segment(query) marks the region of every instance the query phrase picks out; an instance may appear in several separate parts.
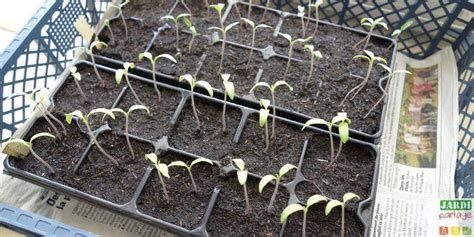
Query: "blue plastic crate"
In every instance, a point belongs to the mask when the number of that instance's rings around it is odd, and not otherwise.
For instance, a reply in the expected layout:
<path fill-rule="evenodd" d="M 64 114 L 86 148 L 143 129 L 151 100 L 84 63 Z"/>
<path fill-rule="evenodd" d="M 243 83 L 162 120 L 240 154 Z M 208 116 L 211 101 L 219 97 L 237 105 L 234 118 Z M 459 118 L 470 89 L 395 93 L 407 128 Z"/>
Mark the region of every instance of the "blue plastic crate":
<path fill-rule="evenodd" d="M 459 93 L 460 128 L 458 155 L 458 166 L 456 176 L 457 196 L 474 197 L 473 187 L 474 183 L 473 137 L 474 133 L 474 104 L 473 97 L 474 83 L 473 76 L 474 66 L 473 62 L 474 20 L 468 16 L 474 11 L 474 4 L 468 0 L 456 1 L 353 1 L 345 0 L 341 1 L 327 0 L 320 10 L 321 19 L 350 27 L 360 28 L 359 20 L 364 17 L 384 17 L 390 29 L 396 29 L 409 20 L 413 21 L 414 25 L 400 36 L 399 49 L 410 57 L 421 59 L 428 57 L 443 47 L 451 44 L 456 56 L 460 82 Z M 85 15 L 90 24 L 95 26 L 111 0 L 48 0 L 16 37 L 12 43 L 0 56 L 0 80 L 1 86 L 0 97 L 5 99 L 9 94 L 17 92 L 29 92 L 38 87 L 48 87 L 72 60 L 74 55 L 67 50 L 83 45 L 84 41 L 74 29 L 73 23 L 79 15 Z M 13 101 L 3 101 L 0 106 L 3 117 L 1 125 L 1 140 L 5 141 L 29 116 L 28 104 L 23 97 L 18 97 Z M 275 7 L 293 11 L 298 4 L 306 5 L 308 0 L 271 0 Z M 383 35 L 390 35 L 392 32 L 378 31 Z M 267 0 L 260 0 L 263 5 Z"/>

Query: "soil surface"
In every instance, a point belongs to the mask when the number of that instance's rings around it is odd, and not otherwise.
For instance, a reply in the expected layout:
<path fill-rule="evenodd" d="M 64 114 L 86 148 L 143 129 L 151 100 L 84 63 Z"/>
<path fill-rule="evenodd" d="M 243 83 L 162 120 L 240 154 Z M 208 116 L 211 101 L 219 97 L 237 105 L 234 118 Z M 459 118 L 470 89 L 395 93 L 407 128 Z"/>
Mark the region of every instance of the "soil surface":
<path fill-rule="evenodd" d="M 208 224 L 208 232 L 210 236 L 274 236 L 278 236 L 281 226 L 279 222 L 279 215 L 286 205 L 288 195 L 285 189 L 280 186 L 278 194 L 273 207 L 273 211 L 269 216 L 267 209 L 274 187 L 270 185 L 260 194 L 258 191 L 258 181 L 252 178 L 247 179 L 247 185 L 249 200 L 252 210 L 247 216 L 244 214 L 245 208 L 245 201 L 243 188 L 239 183 L 236 176 L 233 176 L 219 182 L 220 193 Z"/>
<path fill-rule="evenodd" d="M 171 131 L 169 141 L 171 146 L 205 157 L 215 160 L 219 160 L 227 156 L 229 152 L 235 145 L 232 140 L 239 124 L 241 115 L 240 111 L 227 106 L 226 117 L 226 131 L 222 133 L 222 105 L 213 105 L 207 104 L 201 99 L 195 97 L 196 108 L 198 112 L 198 116 L 201 124 L 201 129 L 198 130 L 196 121 L 194 117 L 190 100 L 189 98 L 181 113 L 177 122 Z"/>
<path fill-rule="evenodd" d="M 322 202 L 312 206 L 308 212 L 307 217 L 307 221 L 306 236 L 340 236 L 341 228 L 341 208 L 334 208 L 332 212 L 327 216 L 325 214 L 325 209 L 326 203 Z M 356 214 L 357 208 L 357 203 L 350 203 L 345 211 L 345 227 L 344 236 L 359 237 L 363 236 L 363 225 L 359 220 Z M 288 220 L 286 227 L 284 231 L 284 236 L 302 236 L 302 224 L 303 216 L 302 212 L 298 212 L 291 215 Z"/>
<path fill-rule="evenodd" d="M 334 167 L 327 169 L 328 161 L 330 154 L 330 143 L 328 138 L 321 136 L 314 136 L 309 142 L 303 163 L 302 170 L 303 175 L 310 181 L 299 184 L 296 189 L 298 197 L 301 201 L 305 201 L 310 195 L 323 193 L 326 197 L 334 199 L 341 199 L 344 194 L 348 192 L 352 192 L 359 195 L 363 199 L 368 198 L 371 190 L 376 156 L 370 151 L 351 143 L 344 144 L 341 155 L 336 162 Z M 335 138 L 336 150 L 339 142 Z"/>
<path fill-rule="evenodd" d="M 188 171 L 183 167 L 169 167 L 170 179 L 163 177 L 171 201 L 168 203 L 163 194 L 163 189 L 159 180 L 156 170 L 153 170 L 150 178 L 145 186 L 144 190 L 137 201 L 137 205 L 139 210 L 144 213 L 163 220 L 183 227 L 190 230 L 197 228 L 201 225 L 203 217 L 217 181 L 219 170 L 217 166 L 212 166 L 206 163 L 201 163 L 193 166 L 192 173 L 198 189 L 198 193 L 194 193 Z M 160 157 L 161 162 L 168 164 L 174 161 L 182 161 L 187 163 L 191 162 L 189 158 L 175 153 L 168 152 L 166 155 Z"/>
<path fill-rule="evenodd" d="M 181 99 L 181 92 L 170 90 L 164 88 L 158 87 L 161 94 L 161 101 L 158 101 L 158 95 L 153 85 L 133 80 L 132 79 L 131 84 L 134 89 L 139 94 L 140 98 L 150 110 L 150 116 L 143 110 L 139 110 L 132 112 L 129 116 L 129 133 L 144 138 L 155 141 L 168 134 L 171 126 L 170 123 L 172 117 Z M 128 111 L 131 106 L 138 104 L 131 91 L 127 89 L 127 90 L 116 107 L 126 111 Z M 108 118 L 107 120 L 111 127 L 124 133 L 125 125 L 125 119 L 124 115 L 120 113 L 116 113 L 116 118 L 115 120 Z"/>
<path fill-rule="evenodd" d="M 297 166 L 301 155 L 302 150 L 307 134 L 303 132 L 300 132 L 300 129 L 292 127 L 276 120 L 276 138 L 273 142 L 270 137 L 270 146 L 268 150 L 264 152 L 265 144 L 265 129 L 260 127 L 258 123 L 258 116 L 251 116 L 248 120 L 238 143 L 232 149 L 229 158 L 234 159 L 240 158 L 240 159 L 244 160 L 249 171 L 261 176 L 269 174 L 276 174 L 283 165 L 290 164 Z M 294 172 L 290 172 L 282 178 L 282 182 L 291 181 L 294 177 Z M 271 136 L 271 119 L 269 119 L 269 136 Z"/>

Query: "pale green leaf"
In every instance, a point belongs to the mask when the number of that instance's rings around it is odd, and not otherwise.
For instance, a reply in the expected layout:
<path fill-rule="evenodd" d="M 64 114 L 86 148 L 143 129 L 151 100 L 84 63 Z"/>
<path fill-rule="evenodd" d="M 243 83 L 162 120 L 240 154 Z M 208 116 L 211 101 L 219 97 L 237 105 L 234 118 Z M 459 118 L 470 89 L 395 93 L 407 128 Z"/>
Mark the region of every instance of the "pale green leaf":
<path fill-rule="evenodd" d="M 24 146 L 28 148 L 31 148 L 32 144 L 23 140 L 24 139 L 15 138 L 13 139 L 12 139 L 8 141 L 3 143 L 2 146 L 2 150 L 7 146 L 10 144 L 16 143 Z"/>
<path fill-rule="evenodd" d="M 296 14 L 300 17 L 303 17 L 305 13 L 305 7 L 300 5 L 297 6 L 298 14 Z"/>
<path fill-rule="evenodd" d="M 229 80 L 231 75 L 229 74 L 221 74 L 221 79 L 222 77 L 223 81 L 228 81 Z"/>
<path fill-rule="evenodd" d="M 297 39 L 292 42 L 293 44 L 300 43 L 304 43 L 311 40 L 312 38 L 312 36 L 309 37 L 305 39 Z"/>
<path fill-rule="evenodd" d="M 308 198 L 306 206 L 306 209 L 310 209 L 308 208 L 313 205 L 322 201 L 327 201 L 327 198 L 323 196 L 319 195 L 312 195 L 312 196 Z"/>
<path fill-rule="evenodd" d="M 233 28 L 234 27 L 240 23 L 238 22 L 234 22 L 230 24 L 225 27 L 224 31 L 226 32 Z"/>
<path fill-rule="evenodd" d="M 154 153 L 148 153 L 150 154 L 145 154 L 145 160 L 149 160 L 150 161 L 154 164 L 157 165 L 158 163 L 158 159 L 156 154 Z"/>
<path fill-rule="evenodd" d="M 132 70 L 135 66 L 135 65 L 134 63 L 126 62 L 122 64 L 124 65 L 123 66 L 126 72 L 127 71 L 129 71 L 127 70 L 131 68 Z"/>
<path fill-rule="evenodd" d="M 143 52 L 145 53 L 140 53 L 139 55 L 139 59 L 140 61 L 144 59 L 142 58 L 145 58 L 151 61 L 153 61 L 153 58 L 151 53 L 149 52 Z"/>
<path fill-rule="evenodd" d="M 387 64 L 387 62 L 384 58 L 380 57 L 374 57 L 374 59 L 385 64 Z"/>
<path fill-rule="evenodd" d="M 177 20 L 184 17 L 188 17 L 192 16 L 188 13 L 184 13 L 179 15 L 176 17 Z"/>
<path fill-rule="evenodd" d="M 341 206 L 342 209 L 343 207 L 343 203 L 337 200 L 332 200 L 328 202 L 325 209 L 325 214 L 326 216 L 329 215 L 333 208 L 338 207 L 336 206 Z"/>
<path fill-rule="evenodd" d="M 49 97 L 50 93 L 50 91 L 46 88 L 41 88 L 35 92 L 33 92 L 35 97 L 35 101 L 41 104 L 43 104 L 45 100 Z"/>
<path fill-rule="evenodd" d="M 193 160 L 190 166 L 191 167 L 199 163 L 207 163 L 211 165 L 213 165 L 213 162 L 209 159 L 201 157 L 202 158 L 200 158 Z"/>
<path fill-rule="evenodd" d="M 273 180 L 276 180 L 276 177 L 273 175 L 266 175 L 260 180 L 258 188 L 260 194 L 263 190 L 268 183 Z"/>
<path fill-rule="evenodd" d="M 304 209 L 304 207 L 299 204 L 295 203 L 296 204 L 291 204 L 285 208 L 281 214 L 280 219 L 280 223 L 282 223 L 286 222 L 289 216 L 294 213 L 299 211 L 303 211 Z"/>
<path fill-rule="evenodd" d="M 260 107 L 265 107 L 263 108 L 268 109 L 268 106 L 269 108 L 271 102 L 269 101 L 271 100 L 264 99 L 260 99 L 260 102 L 259 100 Z"/>
<path fill-rule="evenodd" d="M 259 114 L 259 123 L 260 127 L 264 127 L 267 122 L 269 114 L 270 111 L 267 109 L 260 109 Z"/>
<path fill-rule="evenodd" d="M 301 130 L 303 130 L 307 127 L 313 125 L 321 124 L 323 125 L 327 125 L 329 128 L 329 123 L 322 119 L 318 118 L 313 118 L 309 120 L 308 120 L 304 125 Z"/>
<path fill-rule="evenodd" d="M 347 113 L 343 112 L 338 112 L 337 116 L 335 116 L 332 120 L 332 124 L 336 124 L 343 121 L 347 121 L 348 120 Z"/>
<path fill-rule="evenodd" d="M 256 83 L 251 89 L 250 92 L 252 92 L 255 88 L 260 87 L 266 87 L 271 90 L 271 87 L 268 83 L 264 82 L 260 82 Z"/>
<path fill-rule="evenodd" d="M 370 59 L 373 59 L 375 56 L 373 52 L 368 50 L 364 50 L 365 54 L 369 56 Z"/>
<path fill-rule="evenodd" d="M 108 47 L 108 46 L 105 42 L 99 41 L 96 41 L 92 42 L 89 48 L 89 50 L 93 51 L 91 50 L 94 48 Z"/>
<path fill-rule="evenodd" d="M 271 26 L 264 24 L 260 24 L 256 26 L 255 29 L 265 28 L 269 29 L 273 28 Z"/>
<path fill-rule="evenodd" d="M 175 24 L 177 22 L 175 18 L 174 17 L 170 15 L 167 15 L 162 17 L 159 19 L 164 20 L 170 20 L 174 22 Z"/>
<path fill-rule="evenodd" d="M 290 42 L 292 42 L 292 38 L 291 35 L 283 33 L 278 32 L 278 36 L 279 35 L 283 37 L 289 41 Z"/>
<path fill-rule="evenodd" d="M 293 88 L 286 82 L 282 80 L 280 80 L 276 82 L 273 86 L 275 89 L 280 86 L 287 86 L 290 91 L 293 91 Z"/>
<path fill-rule="evenodd" d="M 178 80 L 181 82 L 184 80 L 188 82 L 192 88 L 195 86 L 195 79 L 191 76 L 193 75 L 187 74 L 186 75 L 180 76 Z"/>
<path fill-rule="evenodd" d="M 165 58 L 173 62 L 173 63 L 177 63 L 177 61 L 172 55 L 168 54 L 161 54 L 157 56 L 154 61 L 156 61 L 156 60 L 161 58 Z"/>
<path fill-rule="evenodd" d="M 96 108 L 98 109 L 94 109 L 88 113 L 87 117 L 91 116 L 92 114 L 99 113 L 103 113 L 103 114 L 108 116 L 112 118 L 113 119 L 115 119 L 115 115 L 114 114 L 111 110 L 104 108 Z"/>
<path fill-rule="evenodd" d="M 56 137 L 50 133 L 46 132 L 40 132 L 42 133 L 35 134 L 35 135 L 31 137 L 30 142 L 31 143 L 33 143 L 34 140 L 41 137 L 47 137 L 55 139 Z"/>
<path fill-rule="evenodd" d="M 398 73 L 402 73 L 411 74 L 409 75 L 413 74 L 409 71 L 405 70 L 395 70 L 393 73 L 393 74 Z"/>
<path fill-rule="evenodd" d="M 383 68 L 387 71 L 390 73 L 388 74 L 391 74 L 391 70 L 392 71 L 390 67 L 389 68 L 386 64 L 380 63 L 376 64 L 380 66 Z"/>
<path fill-rule="evenodd" d="M 170 178 L 169 174 L 169 170 L 167 165 L 163 163 L 158 163 L 160 164 L 155 165 L 155 167 L 158 171 L 159 172 L 165 177 L 168 178 Z"/>
<path fill-rule="evenodd" d="M 382 22 L 378 24 L 380 25 L 386 29 L 387 31 L 388 29 L 388 27 L 386 23 L 385 22 Z"/>
<path fill-rule="evenodd" d="M 198 81 L 197 80 L 196 85 L 201 87 L 207 90 L 208 93 L 212 98 L 213 94 L 213 89 L 212 87 L 208 82 L 204 81 L 200 80 L 202 81 Z"/>
<path fill-rule="evenodd" d="M 66 114 L 66 118 L 65 118 L 67 123 L 70 124 L 71 124 L 72 120 L 73 117 L 77 117 L 81 119 L 82 120 L 84 120 L 84 116 L 82 112 L 78 110 L 74 111 L 70 113 Z"/>
<path fill-rule="evenodd" d="M 402 32 L 400 29 L 396 29 L 396 31 L 395 29 L 391 35 L 393 37 L 397 36 L 398 35 Z"/>
<path fill-rule="evenodd" d="M 220 14 L 221 14 L 223 9 L 225 6 L 225 4 L 221 3 L 217 4 L 211 4 L 210 7 L 214 9 Z"/>
<path fill-rule="evenodd" d="M 372 60 L 368 57 L 364 55 L 357 55 L 352 58 L 354 59 L 364 59 L 368 61 L 370 61 Z"/>
<path fill-rule="evenodd" d="M 171 163 L 167 166 L 170 167 L 176 166 L 180 167 L 183 167 L 187 169 L 190 167 L 185 163 L 182 161 L 175 161 Z"/>
<path fill-rule="evenodd" d="M 190 19 L 189 21 L 189 18 L 185 17 L 184 17 L 183 20 L 186 26 L 186 27 L 190 28 L 194 26 L 193 25 Z"/>
<path fill-rule="evenodd" d="M 248 24 L 253 28 L 255 28 L 255 23 L 252 21 L 246 18 L 242 17 L 241 19 L 246 23 Z"/>
<path fill-rule="evenodd" d="M 69 70 L 71 73 L 76 73 L 77 71 L 77 67 L 75 66 L 71 66 L 70 65 Z"/>
<path fill-rule="evenodd" d="M 349 139 L 349 124 L 346 122 L 341 122 L 338 126 L 339 135 L 342 142 L 342 143 L 346 143 Z"/>
<path fill-rule="evenodd" d="M 237 171 L 238 180 L 241 185 L 244 185 L 246 183 L 248 175 L 248 171 Z"/>
<path fill-rule="evenodd" d="M 314 45 L 304 45 L 304 49 L 310 52 L 313 52 L 314 50 Z"/>
<path fill-rule="evenodd" d="M 82 78 L 80 73 L 76 72 L 71 74 L 73 77 L 75 79 L 79 81 L 81 81 Z"/>
<path fill-rule="evenodd" d="M 147 112 L 149 115 L 150 113 L 149 108 L 143 105 L 134 105 L 130 107 L 128 111 L 128 113 L 131 113 L 132 111 L 139 110 L 143 110 Z"/>
<path fill-rule="evenodd" d="M 219 27 L 209 27 L 208 30 L 217 30 L 221 32 L 225 32 L 223 31 L 225 30 Z"/>
<path fill-rule="evenodd" d="M 123 110 L 119 108 L 113 108 L 109 110 L 113 112 L 111 113 L 120 113 L 126 116 L 128 116 L 128 113 Z M 103 118 L 104 120 L 106 116 L 107 116 L 105 113 Z"/>
<path fill-rule="evenodd" d="M 117 84 L 120 84 L 125 72 L 125 70 L 123 69 L 118 69 L 115 73 L 115 79 Z"/>
<path fill-rule="evenodd" d="M 239 170 L 243 171 L 245 168 L 245 164 L 243 160 L 241 159 L 234 159 L 232 160 Z"/>
<path fill-rule="evenodd" d="M 297 169 L 297 167 L 291 164 L 285 164 L 284 166 L 280 168 L 279 172 L 279 176 L 281 177 L 291 170 L 293 169 Z"/>
<path fill-rule="evenodd" d="M 345 204 L 349 201 L 353 199 L 355 199 L 359 200 L 360 198 L 359 196 L 353 193 L 349 192 L 350 193 L 346 193 L 343 197 L 343 203 Z"/>
<path fill-rule="evenodd" d="M 227 81 L 223 81 L 224 87 L 227 95 L 232 101 L 234 98 L 235 94 L 235 90 L 233 82 Z"/>
<path fill-rule="evenodd" d="M 408 21 L 401 26 L 400 29 L 402 31 L 404 31 L 410 27 L 413 23 L 413 21 L 409 20 L 411 21 Z"/>

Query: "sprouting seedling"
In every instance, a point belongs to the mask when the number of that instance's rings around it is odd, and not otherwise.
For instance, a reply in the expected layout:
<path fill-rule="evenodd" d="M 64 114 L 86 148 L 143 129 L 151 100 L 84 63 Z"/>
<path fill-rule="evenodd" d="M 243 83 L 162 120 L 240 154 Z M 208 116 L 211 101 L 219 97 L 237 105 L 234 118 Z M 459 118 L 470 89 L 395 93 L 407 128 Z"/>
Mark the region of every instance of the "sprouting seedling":
<path fill-rule="evenodd" d="M 364 50 L 364 51 L 366 55 L 357 55 L 352 58 L 355 59 L 362 59 L 367 60 L 369 64 L 367 72 L 365 77 L 363 81 L 355 87 L 348 92 L 342 101 L 339 106 L 342 106 L 345 102 L 348 97 L 354 92 L 355 92 L 349 100 L 353 100 L 358 93 L 363 89 L 368 82 L 373 66 L 375 62 L 382 62 L 377 65 L 386 65 L 387 63 L 385 59 L 381 57 L 375 56 L 374 53 L 368 50 Z"/>
<path fill-rule="evenodd" d="M 135 159 L 135 156 L 133 148 L 131 144 L 129 132 L 129 119 L 131 112 L 138 110 L 143 110 L 150 114 L 148 107 L 141 105 L 132 105 L 127 112 L 119 108 L 114 108 L 110 110 L 114 113 L 116 113 L 117 112 L 123 114 L 125 118 L 125 135 L 127 143 L 133 159 Z"/>
<path fill-rule="evenodd" d="M 125 18 L 123 14 L 122 8 L 130 2 L 130 0 L 126 0 L 126 1 L 118 5 L 112 4 L 110 5 L 113 7 L 117 9 L 118 10 L 118 14 L 120 17 L 124 26 L 125 32 L 125 40 L 128 41 L 128 29 Z"/>
<path fill-rule="evenodd" d="M 314 50 L 314 46 L 312 45 L 305 45 L 303 49 L 311 54 L 311 63 L 309 75 L 305 85 L 308 86 L 311 80 L 313 74 L 314 68 L 315 59 L 320 60 L 318 59 L 322 59 L 322 55 L 320 51 L 316 50 Z"/>
<path fill-rule="evenodd" d="M 153 78 L 155 91 L 157 92 L 158 96 L 158 101 L 161 101 L 161 94 L 159 89 L 158 88 L 157 84 L 156 75 L 155 75 L 157 70 L 156 67 L 156 62 L 161 58 L 167 59 L 173 62 L 173 63 L 177 63 L 176 59 L 172 56 L 168 54 L 161 54 L 155 57 L 154 58 L 150 52 L 139 53 L 139 59 L 140 61 L 144 59 L 142 58 L 145 58 L 149 60 L 152 66 L 152 70 L 153 74 L 152 76 Z"/>
<path fill-rule="evenodd" d="M 229 81 L 230 77 L 230 74 L 221 74 L 221 78 L 223 79 L 224 93 L 224 99 L 222 117 L 222 122 L 223 126 L 222 131 L 225 132 L 226 128 L 226 117 L 225 117 L 227 101 L 227 97 L 228 97 L 232 100 L 234 99 L 235 91 L 234 85 L 233 82 Z"/>
<path fill-rule="evenodd" d="M 226 36 L 227 32 L 235 26 L 239 24 L 239 22 L 235 22 L 228 25 L 224 28 L 216 27 L 211 27 L 208 29 L 213 30 L 217 30 L 221 32 L 222 34 L 222 40 L 221 53 L 221 57 L 220 62 L 219 69 L 218 73 L 220 74 L 223 66 L 225 52 Z"/>
<path fill-rule="evenodd" d="M 186 17 L 183 18 L 183 19 L 187 28 L 190 30 L 192 38 L 191 39 L 188 45 L 188 52 L 191 53 L 192 53 L 192 50 L 194 42 L 196 37 L 200 35 L 197 31 L 195 26 L 192 24 L 191 20 L 190 20 Z"/>
<path fill-rule="evenodd" d="M 97 40 L 90 43 L 89 48 L 83 47 L 79 47 L 74 49 L 81 49 L 85 50 L 86 53 L 90 55 L 93 66 L 94 71 L 102 86 L 106 83 L 105 82 L 102 78 L 97 68 L 93 52 L 94 48 L 95 48 L 99 49 L 103 47 L 107 47 L 109 46 L 105 43 Z"/>
<path fill-rule="evenodd" d="M 250 213 L 251 209 L 250 203 L 249 201 L 246 183 L 248 175 L 248 171 L 246 170 L 245 169 L 245 164 L 243 160 L 241 159 L 232 159 L 233 163 L 237 166 L 238 169 L 237 174 L 239 183 L 243 186 L 244 192 L 245 201 L 246 201 L 245 215 L 247 215 Z"/>
<path fill-rule="evenodd" d="M 268 118 L 269 112 L 270 112 L 268 108 L 270 104 L 270 100 L 261 99 L 260 102 L 260 107 L 262 107 L 264 108 L 260 108 L 259 115 L 259 123 L 260 127 L 265 127 L 265 145 L 266 143 L 265 149 L 265 153 L 268 149 L 270 145 L 268 127 Z"/>
<path fill-rule="evenodd" d="M 282 212 L 280 218 L 280 223 L 285 223 L 290 215 L 294 213 L 299 211 L 303 211 L 303 217 L 302 236 L 305 237 L 306 235 L 306 224 L 307 214 L 311 206 L 318 203 L 322 201 L 326 202 L 327 198 L 323 196 L 319 195 L 314 195 L 310 197 L 309 197 L 307 201 L 306 206 L 303 206 L 297 203 L 291 204 L 286 207 Z"/>
<path fill-rule="evenodd" d="M 128 87 L 134 96 L 138 103 L 144 105 L 139 98 L 135 91 L 131 85 L 131 84 L 128 77 L 128 72 L 131 67 L 132 70 L 135 66 L 134 63 L 125 62 L 123 65 L 124 69 L 120 69 L 116 70 L 115 77 L 117 85 L 118 84 L 120 84 L 123 77 L 125 77 L 126 82 Z"/>
<path fill-rule="evenodd" d="M 375 103 L 363 118 L 367 118 L 373 111 L 384 99 L 387 95 L 387 91 L 389 86 L 391 82 L 392 77 L 397 73 L 404 73 L 409 74 L 411 75 L 412 73 L 406 70 L 396 70 L 392 72 L 392 71 L 388 66 L 383 64 L 378 64 L 381 66 L 386 70 L 389 72 L 388 78 L 386 84 L 386 88 L 384 89 L 382 89 L 383 94 L 379 100 Z"/>
<path fill-rule="evenodd" d="M 201 127 L 194 100 L 194 90 L 196 86 L 198 86 L 202 87 L 207 90 L 208 93 L 212 98 L 213 94 L 213 89 L 211 85 L 207 82 L 202 80 L 198 81 L 195 80 L 192 75 L 188 74 L 179 77 L 179 80 L 181 83 L 184 79 L 190 86 L 190 91 L 191 103 L 193 111 L 194 117 L 195 117 L 198 128 L 199 131 Z"/>
<path fill-rule="evenodd" d="M 256 32 L 257 29 L 266 28 L 270 29 L 273 27 L 263 24 L 255 25 L 255 23 L 249 19 L 245 18 L 243 18 L 241 19 L 252 27 L 252 34 L 251 45 L 251 49 L 249 55 L 248 63 L 247 64 L 247 68 L 250 66 L 252 59 L 254 49 Z M 249 6 L 251 6 L 250 3 Z"/>
<path fill-rule="evenodd" d="M 353 193 L 349 192 L 344 195 L 343 198 L 342 202 L 338 200 L 332 200 L 327 203 L 325 210 L 325 216 L 329 215 L 332 210 L 336 207 L 340 206 L 341 208 L 341 237 L 344 237 L 345 229 L 344 231 L 345 219 L 345 209 L 347 206 L 347 204 L 350 200 L 355 199 L 359 200 L 360 198 L 359 196 Z"/>
<path fill-rule="evenodd" d="M 362 48 L 363 50 L 367 47 L 371 37 L 375 28 L 380 25 L 381 26 L 387 30 L 388 30 L 388 28 L 387 24 L 383 21 L 384 19 L 385 18 L 381 17 L 376 19 L 375 20 L 371 18 L 362 18 L 360 22 L 361 25 L 363 26 L 367 26 L 369 27 L 369 31 L 366 37 L 356 44 L 355 44 L 353 48 L 355 48 L 361 43 L 365 41 L 364 47 Z"/>
<path fill-rule="evenodd" d="M 399 43 L 398 42 L 399 37 L 401 33 L 408 29 L 413 23 L 413 21 L 407 21 L 398 29 L 394 30 L 392 34 L 391 35 L 395 41 L 395 44 Z M 395 45 L 393 44 L 389 46 L 389 49 Z"/>
<path fill-rule="evenodd" d="M 192 167 L 197 164 L 202 163 L 206 163 L 212 165 L 213 165 L 213 163 L 210 159 L 204 158 L 199 158 L 191 162 L 191 164 L 189 165 L 182 161 L 175 161 L 169 164 L 168 167 L 170 167 L 177 166 L 186 168 L 190 177 L 192 183 L 193 189 L 195 193 L 198 193 L 198 189 L 193 176 L 192 171 Z"/>
<path fill-rule="evenodd" d="M 304 125 L 301 130 L 303 130 L 307 127 L 313 125 L 326 125 L 328 129 L 330 138 L 330 147 L 331 153 L 330 162 L 327 168 L 331 167 L 335 162 L 340 155 L 342 150 L 342 145 L 346 143 L 349 139 L 349 127 L 351 120 L 347 116 L 347 114 L 343 112 L 339 112 L 338 115 L 333 118 L 331 122 L 328 122 L 322 119 L 317 118 L 313 118 L 307 121 Z M 340 138 L 340 144 L 337 153 L 336 153 L 333 139 L 332 128 L 334 125 L 338 125 L 338 130 Z"/>
<path fill-rule="evenodd" d="M 275 129 L 276 108 L 276 104 L 275 93 L 277 88 L 281 86 L 286 86 L 291 91 L 293 91 L 293 89 L 287 82 L 280 80 L 271 85 L 265 82 L 259 82 L 254 85 L 251 89 L 250 92 L 252 92 L 255 88 L 260 87 L 265 87 L 269 89 L 271 93 L 273 110 L 272 127 L 272 133 L 271 138 L 274 139 L 276 138 Z"/>
<path fill-rule="evenodd" d="M 51 134 L 46 132 L 41 132 L 43 133 L 38 133 L 32 136 L 28 142 L 22 139 L 16 138 L 11 139 L 3 144 L 2 152 L 9 144 L 19 144 L 25 146 L 33 156 L 34 157 L 41 163 L 48 168 L 48 169 L 51 173 L 55 173 L 55 170 L 43 159 L 33 150 L 33 142 L 38 138 L 43 137 L 47 137 L 55 139 L 56 138 L 55 136 Z"/>
<path fill-rule="evenodd" d="M 270 214 L 272 210 L 274 201 L 275 201 L 277 194 L 280 182 L 282 177 L 291 170 L 297 168 L 297 167 L 291 164 L 285 164 L 284 166 L 280 168 L 278 174 L 274 175 L 265 175 L 261 180 L 259 183 L 259 187 L 258 188 L 260 194 L 268 183 L 273 180 L 275 181 L 275 187 L 269 204 L 267 209 L 267 213 Z"/>
<path fill-rule="evenodd" d="M 78 71 L 77 73 L 77 68 L 75 66 L 71 66 L 70 68 L 69 66 L 69 71 L 70 71 L 75 83 L 78 88 L 78 90 L 83 98 L 84 100 L 88 100 L 87 99 L 84 92 L 83 91 L 79 83 L 80 80 L 81 82 L 81 75 Z"/>
<path fill-rule="evenodd" d="M 264 11 L 260 20 L 260 22 L 264 22 L 265 20 L 268 9 L 269 9 L 271 0 L 267 0 L 266 3 Z"/>
<path fill-rule="evenodd" d="M 290 45 L 289 49 L 288 58 L 287 64 L 284 76 L 284 79 L 286 79 L 288 75 L 288 73 L 290 66 L 291 59 L 293 55 L 293 48 L 296 43 L 304 43 L 312 39 L 312 37 L 309 37 L 305 39 L 297 39 L 293 40 L 293 38 L 288 34 L 283 33 L 279 33 L 277 34 L 288 40 L 288 41 Z"/>
<path fill-rule="evenodd" d="M 114 44 L 115 42 L 115 37 L 110 25 L 110 21 L 109 19 L 105 19 L 104 21 L 104 25 L 108 30 L 111 37 L 111 42 L 112 40 L 111 44 Z"/>
<path fill-rule="evenodd" d="M 53 121 L 60 125 L 61 128 L 64 135 L 67 135 L 67 131 L 63 123 L 47 109 L 48 101 L 48 96 L 50 95 L 50 91 L 46 88 L 38 88 L 29 93 L 22 92 L 13 94 L 6 98 L 6 100 L 11 99 L 18 96 L 23 96 L 29 101 L 30 105 L 30 109 L 32 112 L 38 110 L 42 116 L 47 122 L 51 127 L 58 138 L 61 139 L 62 135 L 58 128 L 53 122 Z"/>
<path fill-rule="evenodd" d="M 297 16 L 300 17 L 302 28 L 302 37 L 304 38 L 306 35 L 306 28 L 304 23 L 305 7 L 300 5 L 298 5 L 297 8 L 298 11 Z"/>
<path fill-rule="evenodd" d="M 190 17 L 191 15 L 187 13 L 182 13 L 184 14 L 181 14 L 176 17 L 174 17 L 170 15 L 164 16 L 160 18 L 163 20 L 171 20 L 173 23 L 175 27 L 176 41 L 176 50 L 178 51 L 180 50 L 179 43 L 180 39 L 179 32 L 179 20 L 182 18 L 186 17 Z"/>
<path fill-rule="evenodd" d="M 114 164 L 117 166 L 119 166 L 117 159 L 116 159 L 105 151 L 102 146 L 98 143 L 96 136 L 93 132 L 91 127 L 89 121 L 90 116 L 94 114 L 101 113 L 105 115 L 105 116 L 109 116 L 113 119 L 115 119 L 115 115 L 114 114 L 111 110 L 103 108 L 98 108 L 92 110 L 88 113 L 84 115 L 81 111 L 77 110 L 70 113 L 66 114 L 66 123 L 71 124 L 73 117 L 75 117 L 81 120 L 85 125 L 87 129 L 89 136 L 92 138 L 93 142 L 102 154 L 107 158 Z"/>
<path fill-rule="evenodd" d="M 225 28 L 223 22 L 223 9 L 225 8 L 225 4 L 221 3 L 217 4 L 214 4 L 210 5 L 210 8 L 213 8 L 218 14 L 219 18 L 220 28 L 224 29 Z"/>
<path fill-rule="evenodd" d="M 156 169 L 158 174 L 159 179 L 163 189 L 164 196 L 167 202 L 171 201 L 167 191 L 166 186 L 162 177 L 163 176 L 170 179 L 168 165 L 165 164 L 160 161 L 155 153 L 150 153 L 145 155 L 145 160 L 149 160 L 153 165 Z"/>
<path fill-rule="evenodd" d="M 309 10 L 308 11 L 308 12 L 312 11 L 309 9 L 313 8 L 315 9 L 315 17 L 316 21 L 315 30 L 314 30 L 312 35 L 313 37 L 314 38 L 317 32 L 319 25 L 319 9 L 322 4 L 323 4 L 323 0 L 318 0 L 314 3 L 310 3 L 308 6 Z M 307 25 L 309 24 L 309 16 L 308 18 Z"/>

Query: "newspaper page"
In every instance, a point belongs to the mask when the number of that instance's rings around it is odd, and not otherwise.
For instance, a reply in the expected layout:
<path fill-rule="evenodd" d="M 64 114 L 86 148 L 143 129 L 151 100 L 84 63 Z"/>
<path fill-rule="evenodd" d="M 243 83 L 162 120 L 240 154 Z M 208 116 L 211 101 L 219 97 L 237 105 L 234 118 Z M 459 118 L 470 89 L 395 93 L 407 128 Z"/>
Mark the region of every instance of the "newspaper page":
<path fill-rule="evenodd" d="M 384 132 L 381 139 L 380 148 L 381 154 L 380 169 L 375 198 L 370 236 L 424 236 L 431 237 L 440 235 L 441 223 L 439 219 L 440 200 L 454 199 L 454 180 L 457 151 L 458 111 L 458 79 L 456 63 L 453 52 L 451 48 L 445 48 L 434 55 L 422 61 L 409 58 L 398 52 L 395 70 L 408 70 L 411 74 L 395 73 L 389 86 L 389 95 L 387 112 L 384 123 Z"/>

